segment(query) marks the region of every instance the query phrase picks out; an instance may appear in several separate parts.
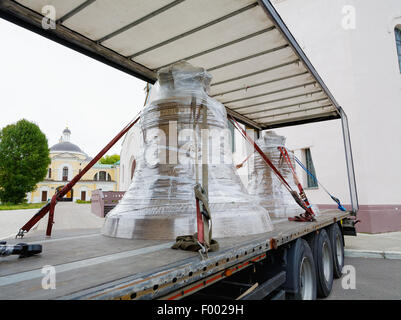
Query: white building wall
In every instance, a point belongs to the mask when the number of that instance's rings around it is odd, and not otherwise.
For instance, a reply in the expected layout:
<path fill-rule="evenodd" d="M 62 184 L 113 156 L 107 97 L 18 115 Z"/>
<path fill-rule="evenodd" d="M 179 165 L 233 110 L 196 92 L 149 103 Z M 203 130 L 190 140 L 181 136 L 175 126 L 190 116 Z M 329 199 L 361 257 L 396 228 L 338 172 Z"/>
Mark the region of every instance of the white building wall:
<path fill-rule="evenodd" d="M 348 115 L 352 144 L 356 177 L 360 204 L 401 204 L 401 172 L 395 165 L 401 157 L 401 76 L 398 63 L 395 43 L 394 26 L 401 23 L 401 0 L 388 0 L 384 1 L 370 0 L 279 0 L 273 2 L 277 10 L 339 103 Z M 349 203 L 344 150 L 342 139 L 341 124 L 339 120 L 280 129 L 275 131 L 286 136 L 288 147 L 292 149 L 310 147 L 318 179 L 345 203 Z M 343 20 L 347 18 L 343 12 L 345 6 L 355 7 L 356 29 L 343 29 Z M 312 202 L 321 204 L 332 202 L 320 189 L 307 191 Z"/>

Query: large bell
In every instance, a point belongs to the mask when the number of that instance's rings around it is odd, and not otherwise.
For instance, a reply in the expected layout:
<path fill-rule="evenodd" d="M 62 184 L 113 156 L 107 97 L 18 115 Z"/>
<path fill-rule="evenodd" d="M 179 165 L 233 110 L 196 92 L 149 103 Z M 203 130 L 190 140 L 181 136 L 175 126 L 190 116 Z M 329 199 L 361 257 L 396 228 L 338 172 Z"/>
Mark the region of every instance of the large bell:
<path fill-rule="evenodd" d="M 269 213 L 272 218 L 281 218 L 292 217 L 304 213 L 304 211 L 295 201 L 291 194 L 277 177 L 273 171 L 265 162 L 259 154 L 255 153 L 249 160 L 249 178 L 247 188 L 250 194 L 258 197 L 260 203 Z M 256 141 L 257 144 L 264 153 L 278 170 L 294 191 L 298 193 L 298 189 L 294 182 L 293 174 L 290 167 L 282 156 L 278 147 L 285 147 L 286 137 L 278 135 L 273 131 L 265 131 L 260 139 Z M 293 168 L 296 166 L 293 152 L 287 151 Z"/>
<path fill-rule="evenodd" d="M 195 68 L 187 63 L 182 62 L 161 70 L 158 75 L 158 81 L 152 89 L 150 100 L 141 115 L 141 126 L 143 146 L 132 183 L 119 203 L 106 217 L 102 233 L 108 236 L 123 238 L 148 239 L 174 239 L 180 235 L 187 235 L 196 233 L 196 204 L 194 189 L 196 183 L 202 184 L 202 149 L 202 132 L 207 135 L 208 148 L 206 164 L 208 175 L 207 184 L 212 223 L 213 238 L 248 235 L 272 231 L 272 225 L 267 211 L 255 202 L 241 182 L 232 162 L 231 144 L 228 134 L 226 110 L 223 105 L 206 94 L 212 77 L 203 68 Z"/>

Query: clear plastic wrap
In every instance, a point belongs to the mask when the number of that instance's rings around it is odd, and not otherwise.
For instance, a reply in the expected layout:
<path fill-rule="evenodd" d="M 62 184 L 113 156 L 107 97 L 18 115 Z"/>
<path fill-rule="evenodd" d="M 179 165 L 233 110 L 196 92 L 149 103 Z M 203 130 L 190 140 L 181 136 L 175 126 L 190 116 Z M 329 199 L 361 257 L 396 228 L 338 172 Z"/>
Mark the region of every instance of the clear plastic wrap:
<path fill-rule="evenodd" d="M 269 211 L 270 216 L 274 218 L 286 218 L 301 214 L 305 211 L 297 204 L 292 196 L 280 181 L 270 167 L 267 166 L 265 162 L 259 154 L 255 153 L 249 160 L 251 164 L 249 168 L 249 179 L 247 187 L 249 193 L 257 197 L 260 204 Z M 298 192 L 298 188 L 295 184 L 290 167 L 282 156 L 278 147 L 285 147 L 286 137 L 278 135 L 273 131 L 266 131 L 256 143 L 276 167 L 294 191 Z M 296 166 L 293 152 L 288 151 L 289 157 L 294 168 Z M 312 207 L 316 215 L 318 212 L 316 206 Z"/>
<path fill-rule="evenodd" d="M 202 183 L 202 130 L 207 129 L 209 147 L 208 152 L 208 183 L 209 205 L 212 216 L 213 238 L 263 233 L 272 230 L 272 225 L 267 211 L 250 197 L 236 172 L 233 164 L 226 111 L 222 104 L 207 95 L 211 77 L 203 68 L 196 68 L 185 62 L 181 62 L 160 70 L 148 103 L 142 112 L 140 124 L 142 132 L 143 145 L 131 185 L 118 205 L 108 214 L 102 231 L 104 235 L 125 238 L 150 239 L 173 239 L 179 235 L 192 234 L 196 232 L 196 205 L 194 191 L 195 183 Z M 204 107 L 206 107 L 207 115 L 204 123 Z"/>

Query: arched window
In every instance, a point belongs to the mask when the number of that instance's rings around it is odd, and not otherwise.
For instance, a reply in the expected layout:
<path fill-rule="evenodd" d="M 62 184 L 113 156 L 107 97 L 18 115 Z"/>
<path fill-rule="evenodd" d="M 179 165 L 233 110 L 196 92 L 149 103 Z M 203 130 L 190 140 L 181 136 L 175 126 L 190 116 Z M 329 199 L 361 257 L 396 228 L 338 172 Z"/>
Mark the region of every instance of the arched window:
<path fill-rule="evenodd" d="M 107 174 L 107 181 L 111 181 L 112 179 L 111 180 L 111 175 L 109 174 Z"/>
<path fill-rule="evenodd" d="M 133 178 L 136 167 L 136 161 L 134 158 L 131 165 L 131 181 L 132 179 Z"/>
<path fill-rule="evenodd" d="M 62 180 L 64 181 L 68 181 L 68 167 L 64 167 L 62 173 Z"/>
<path fill-rule="evenodd" d="M 98 180 L 98 174 L 97 172 L 94 176 L 93 180 L 96 181 Z"/>
<path fill-rule="evenodd" d="M 51 179 L 51 168 L 49 168 L 48 171 L 48 178 Z"/>
<path fill-rule="evenodd" d="M 397 47 L 398 61 L 398 63 L 400 67 L 400 73 L 401 71 L 401 26 L 396 26 L 394 30 L 395 36 L 395 43 Z"/>
<path fill-rule="evenodd" d="M 303 149 L 305 159 L 306 167 L 307 171 L 311 173 L 314 176 L 312 177 L 316 177 L 316 174 L 313 162 L 310 148 L 305 148 L 307 149 Z M 310 175 L 307 175 L 307 180 L 306 182 L 307 188 L 318 188 L 318 183 L 316 179 L 311 177 Z"/>
<path fill-rule="evenodd" d="M 98 173 L 99 181 L 106 181 L 106 173 L 105 171 L 101 171 Z"/>
<path fill-rule="evenodd" d="M 397 48 L 398 59 L 400 71 L 401 73 L 401 26 L 397 26 L 395 29 L 396 46 Z"/>

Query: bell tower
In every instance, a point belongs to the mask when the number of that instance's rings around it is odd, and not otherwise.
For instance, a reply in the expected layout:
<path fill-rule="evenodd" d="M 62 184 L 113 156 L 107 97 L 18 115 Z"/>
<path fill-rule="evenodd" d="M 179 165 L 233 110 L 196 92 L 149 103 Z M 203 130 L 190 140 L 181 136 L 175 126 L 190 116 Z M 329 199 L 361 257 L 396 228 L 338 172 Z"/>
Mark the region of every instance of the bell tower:
<path fill-rule="evenodd" d="M 63 131 L 63 135 L 62 140 L 64 142 L 70 142 L 70 138 L 71 132 L 68 128 L 67 126 Z"/>

